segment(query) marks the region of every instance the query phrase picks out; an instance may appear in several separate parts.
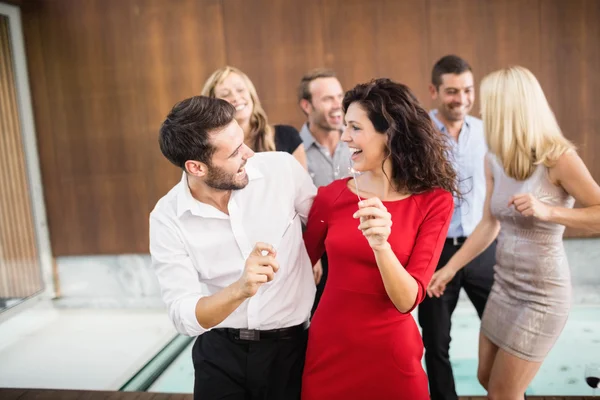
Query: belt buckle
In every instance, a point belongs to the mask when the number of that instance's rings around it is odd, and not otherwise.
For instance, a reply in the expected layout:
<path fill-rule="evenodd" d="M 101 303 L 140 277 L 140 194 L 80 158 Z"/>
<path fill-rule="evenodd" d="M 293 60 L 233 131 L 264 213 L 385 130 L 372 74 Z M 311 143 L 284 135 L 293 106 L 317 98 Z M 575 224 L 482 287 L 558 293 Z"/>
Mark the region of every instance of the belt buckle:
<path fill-rule="evenodd" d="M 239 331 L 239 339 L 241 340 L 256 341 L 260 341 L 260 330 L 241 329 Z"/>
<path fill-rule="evenodd" d="M 456 237 L 451 238 L 453 239 L 453 244 L 454 246 L 458 246 L 459 245 L 458 238 Z"/>

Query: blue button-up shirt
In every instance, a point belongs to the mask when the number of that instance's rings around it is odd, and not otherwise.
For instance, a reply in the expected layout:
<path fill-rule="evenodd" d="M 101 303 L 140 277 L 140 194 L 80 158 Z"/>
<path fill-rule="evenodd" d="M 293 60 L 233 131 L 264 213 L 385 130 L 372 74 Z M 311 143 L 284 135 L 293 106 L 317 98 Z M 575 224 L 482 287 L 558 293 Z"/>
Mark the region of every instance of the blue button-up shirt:
<path fill-rule="evenodd" d="M 463 197 L 462 201 L 455 200 L 455 210 L 453 214 L 447 236 L 451 238 L 465 236 L 469 236 L 482 218 L 486 192 L 486 183 L 484 165 L 485 156 L 488 151 L 483 130 L 483 124 L 481 120 L 471 116 L 466 117 L 457 141 L 450 136 L 445 126 L 437 117 L 437 109 L 430 112 L 431 118 L 440 131 L 446 135 L 451 146 L 451 160 L 459 180 L 459 188 Z"/>
<path fill-rule="evenodd" d="M 328 185 L 335 180 L 344 178 L 350 175 L 351 161 L 351 154 L 348 145 L 344 142 L 340 140 L 333 154 L 331 154 L 328 148 L 319 144 L 312 135 L 306 122 L 300 130 L 300 136 L 303 141 L 307 158 L 308 171 L 315 185 L 319 187 Z"/>

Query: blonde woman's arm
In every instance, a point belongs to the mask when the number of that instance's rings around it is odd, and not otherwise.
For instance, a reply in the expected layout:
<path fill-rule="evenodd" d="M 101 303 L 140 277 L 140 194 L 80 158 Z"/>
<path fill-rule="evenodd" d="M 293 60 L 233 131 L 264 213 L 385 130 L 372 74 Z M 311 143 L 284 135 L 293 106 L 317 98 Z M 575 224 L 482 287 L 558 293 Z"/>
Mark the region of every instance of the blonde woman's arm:
<path fill-rule="evenodd" d="M 489 247 L 491 243 L 495 240 L 500 230 L 500 222 L 492 215 L 490 205 L 494 184 L 494 180 L 488 158 L 486 156 L 485 165 L 486 187 L 486 195 L 484 207 L 484 211 L 482 219 L 462 246 L 460 250 L 450 259 L 446 265 L 435 272 L 427 288 L 427 294 L 431 297 L 440 297 L 443 293 L 448 283 L 452 280 L 456 273 L 476 257 Z"/>
<path fill-rule="evenodd" d="M 533 216 L 541 220 L 555 223 L 578 229 L 582 229 L 592 232 L 600 232 L 600 188 L 581 159 L 575 151 L 568 151 L 562 155 L 554 166 L 549 169 L 549 176 L 552 182 L 560 186 L 577 200 L 583 207 L 574 209 L 556 206 L 551 206 L 535 198 L 532 194 L 526 193 L 513 196 L 509 205 L 513 205 L 523 216 Z"/>

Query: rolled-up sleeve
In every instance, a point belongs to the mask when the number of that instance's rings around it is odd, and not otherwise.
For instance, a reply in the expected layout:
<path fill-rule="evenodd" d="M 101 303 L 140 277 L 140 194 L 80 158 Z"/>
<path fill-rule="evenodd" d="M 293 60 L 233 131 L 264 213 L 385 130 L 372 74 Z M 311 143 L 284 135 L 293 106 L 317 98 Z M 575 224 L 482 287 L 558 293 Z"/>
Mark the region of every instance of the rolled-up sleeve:
<path fill-rule="evenodd" d="M 207 331 L 199 323 L 196 317 L 196 306 L 199 299 L 209 294 L 202 291 L 203 287 L 199 280 L 198 272 L 194 267 L 190 257 L 178 233 L 172 222 L 163 220 L 153 214 L 150 217 L 150 251 L 153 269 L 154 269 L 161 289 L 161 296 L 167 307 L 169 316 L 178 332 L 188 336 L 197 336 Z"/>
<path fill-rule="evenodd" d="M 317 192 L 317 189 L 308 173 L 294 157 L 290 156 L 289 161 L 291 165 L 292 177 L 292 181 L 295 186 L 295 196 L 294 203 L 295 209 L 298 213 L 303 223 L 307 224 L 308 216 Z"/>
<path fill-rule="evenodd" d="M 325 252 L 325 239 L 327 235 L 328 227 L 329 205 L 332 201 L 328 196 L 327 187 L 320 187 L 316 196 L 308 218 L 307 227 L 303 236 L 306 248 L 313 265 L 322 257 Z"/>
<path fill-rule="evenodd" d="M 410 312 L 419 304 L 423 301 L 426 295 L 426 290 L 434 273 L 444 245 L 454 208 L 453 196 L 448 192 L 438 189 L 435 196 L 431 196 L 428 200 L 429 204 L 429 209 L 420 227 L 415 241 L 415 245 L 405 270 L 414 278 L 418 285 L 418 292 L 413 306 L 406 313 Z"/>

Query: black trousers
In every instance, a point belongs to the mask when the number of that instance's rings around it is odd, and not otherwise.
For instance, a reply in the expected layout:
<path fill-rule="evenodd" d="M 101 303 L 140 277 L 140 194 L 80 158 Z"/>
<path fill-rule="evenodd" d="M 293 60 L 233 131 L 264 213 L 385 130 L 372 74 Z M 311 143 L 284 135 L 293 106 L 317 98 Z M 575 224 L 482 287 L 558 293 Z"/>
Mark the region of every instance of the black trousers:
<path fill-rule="evenodd" d="M 454 378 L 449 357 L 451 321 L 451 317 L 457 304 L 461 288 L 463 288 L 476 310 L 481 319 L 493 282 L 493 268 L 495 261 L 496 241 L 492 245 L 465 267 L 461 269 L 447 286 L 441 298 L 427 298 L 418 306 L 418 319 L 421 327 L 425 351 L 425 360 L 431 397 L 432 400 L 457 400 Z M 460 245 L 455 245 L 450 241 L 446 241 L 437 268 L 441 269 L 460 248 Z"/>
<path fill-rule="evenodd" d="M 276 339 L 264 339 L 256 342 L 234 339 L 226 333 L 218 330 L 211 330 L 199 336 L 193 346 L 192 357 L 195 371 L 194 400 L 214 400 L 218 399 L 237 400 L 293 400 L 300 399 L 302 375 L 303 371 L 308 335 L 307 329 L 292 337 Z"/>
<path fill-rule="evenodd" d="M 317 286 L 316 291 L 315 300 L 312 308 L 311 317 L 315 312 L 317 308 L 324 290 L 328 274 L 328 260 L 327 255 L 325 252 L 321 259 L 322 266 L 323 272 L 321 280 Z"/>

